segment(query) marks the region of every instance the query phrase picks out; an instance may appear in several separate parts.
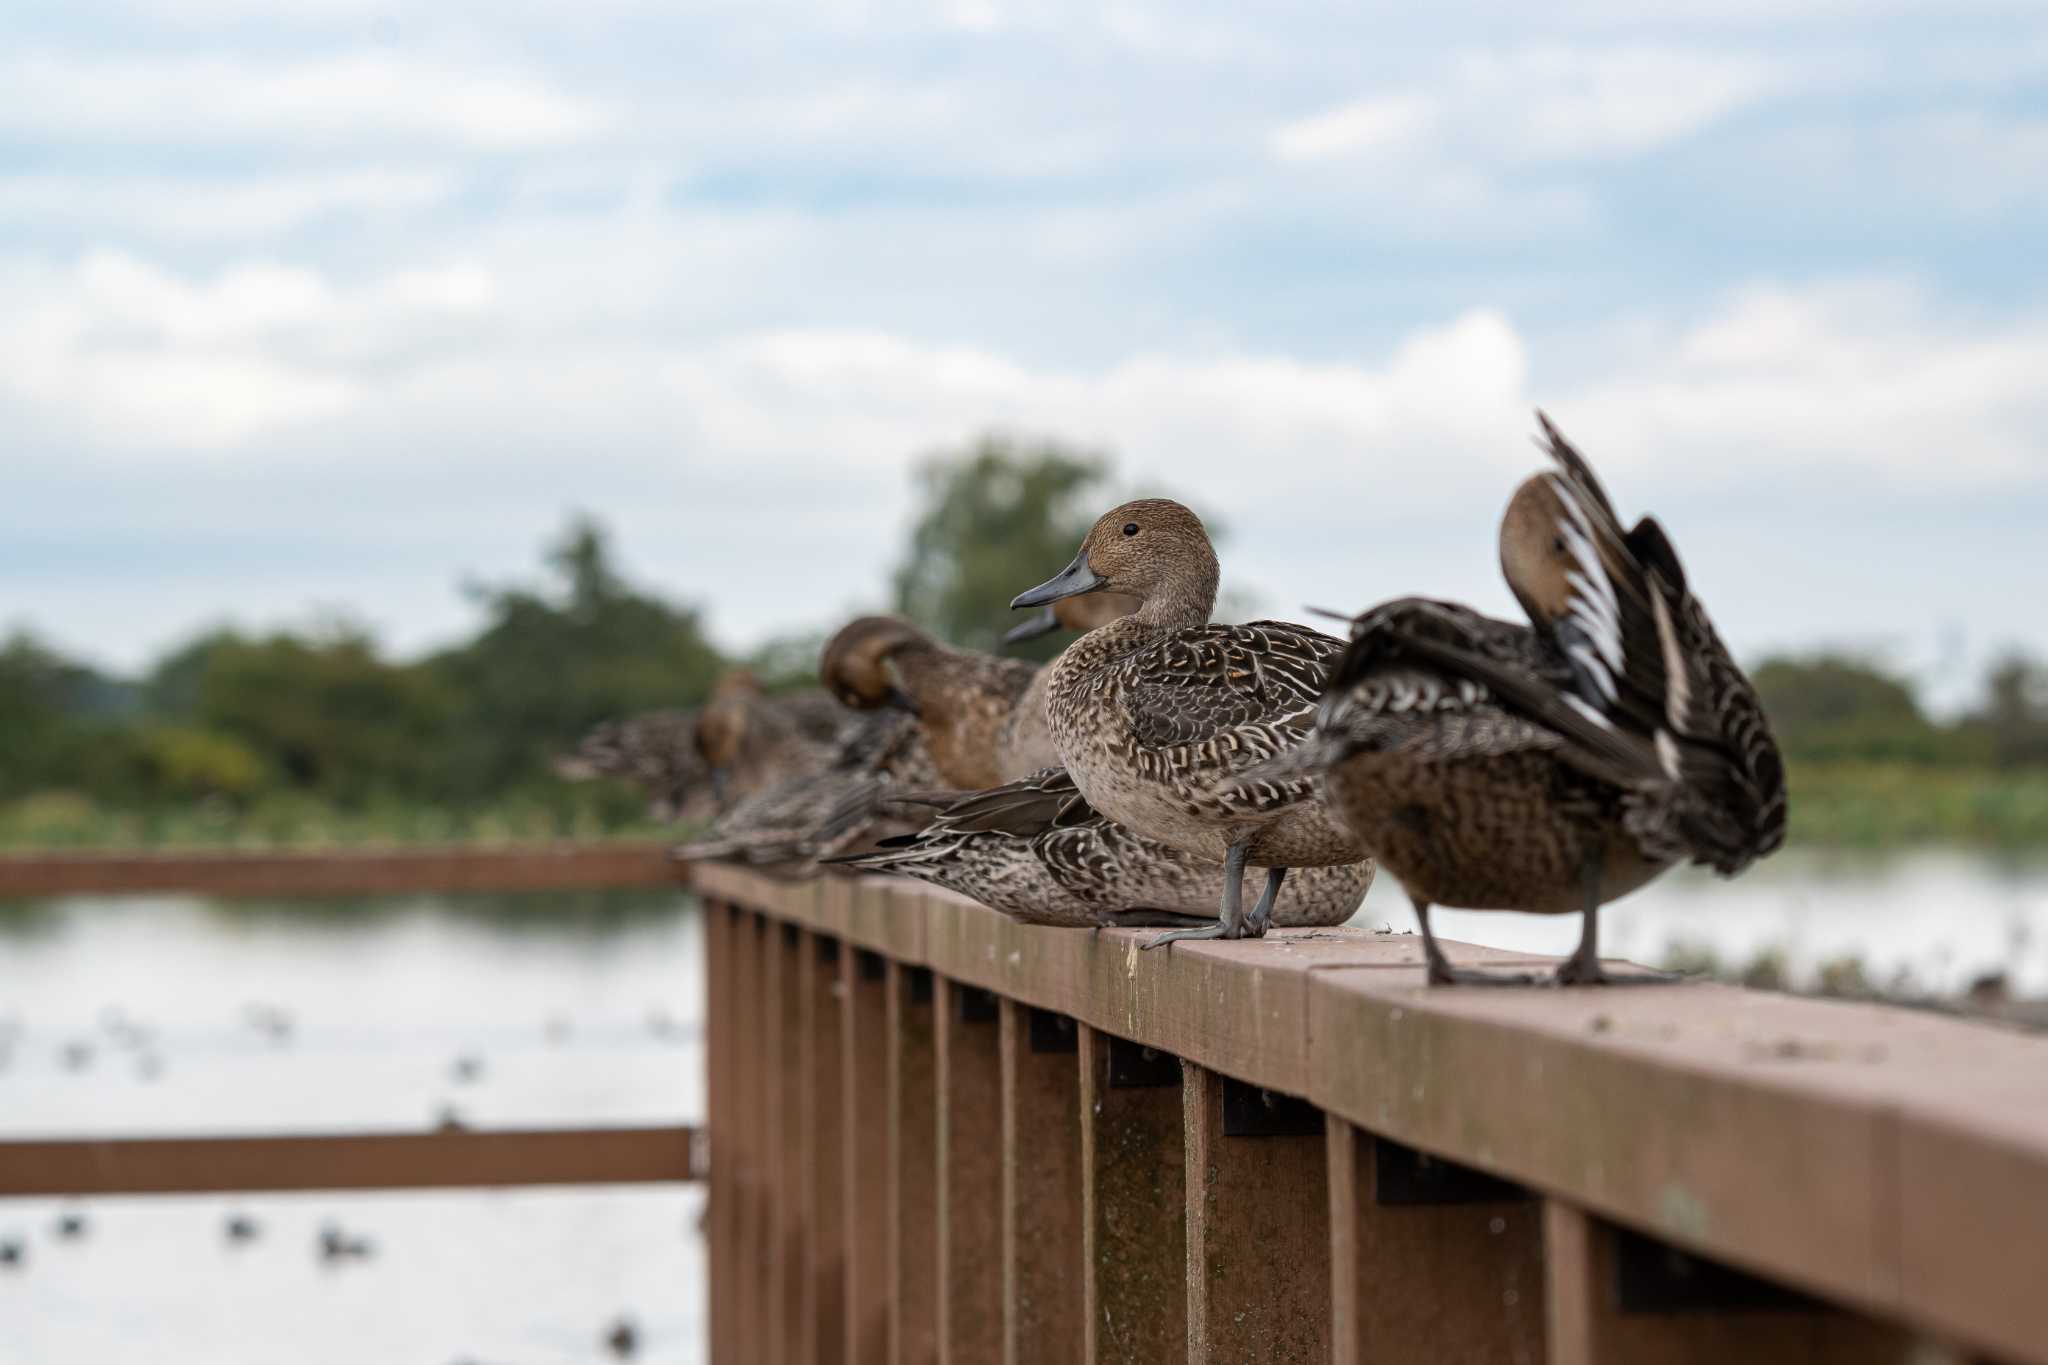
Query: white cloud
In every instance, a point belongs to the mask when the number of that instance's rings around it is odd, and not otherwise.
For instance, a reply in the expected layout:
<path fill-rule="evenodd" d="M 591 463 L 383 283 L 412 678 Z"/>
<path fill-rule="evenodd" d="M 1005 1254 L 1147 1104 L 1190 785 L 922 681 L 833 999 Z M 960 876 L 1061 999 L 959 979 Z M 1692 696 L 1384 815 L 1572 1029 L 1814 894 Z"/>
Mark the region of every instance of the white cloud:
<path fill-rule="evenodd" d="M 151 144 L 222 142 L 267 145 L 357 145 L 403 138 L 493 151 L 576 143 L 602 131 L 612 119 L 607 108 L 524 73 L 482 70 L 391 50 L 370 50 L 329 57 L 288 59 L 242 56 L 22 54 L 0 61 L 0 84 L 10 95 L 0 107 L 0 129 L 20 135 L 66 140 L 118 140 Z"/>
<path fill-rule="evenodd" d="M 318 174 L 285 174 L 243 179 L 181 178 L 161 175 L 96 177 L 78 174 L 28 174 L 0 177 L 0 223 L 98 236 L 146 231 L 153 236 L 184 242 L 272 237 L 320 221 L 404 215 L 446 200 L 454 189 L 453 177 L 439 171 L 371 168 Z"/>
<path fill-rule="evenodd" d="M 1285 161 L 1314 161 L 1342 157 L 1401 154 L 1474 157 L 1485 160 L 1571 161 L 1636 155 L 1690 135 L 1773 92 L 1779 80 L 1772 64 L 1759 57 L 1650 47 L 1578 48 L 1545 46 L 1500 53 L 1466 53 L 1451 60 L 1446 71 L 1426 84 L 1383 92 L 1278 126 L 1269 140 L 1273 154 Z"/>

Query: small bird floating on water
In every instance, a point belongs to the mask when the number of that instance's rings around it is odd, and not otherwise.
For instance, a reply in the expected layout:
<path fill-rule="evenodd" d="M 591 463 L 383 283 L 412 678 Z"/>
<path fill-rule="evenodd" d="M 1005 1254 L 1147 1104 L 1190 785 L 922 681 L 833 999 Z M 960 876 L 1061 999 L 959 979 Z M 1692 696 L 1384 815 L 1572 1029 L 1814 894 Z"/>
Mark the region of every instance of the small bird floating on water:
<path fill-rule="evenodd" d="M 1584 914 L 1580 944 L 1550 979 L 1561 984 L 1678 979 L 1662 975 L 1608 976 L 1597 955 L 1598 909 L 1684 860 L 1733 875 L 1783 843 L 1787 804 L 1782 762 L 1754 688 L 1724 647 L 1659 523 L 1646 517 L 1626 531 L 1586 459 L 1539 413 L 1541 445 L 1556 465 L 1521 484 L 1499 530 L 1502 571 L 1531 624 L 1493 620 L 1460 605 L 1417 598 L 1392 600 L 1353 619 L 1351 642 L 1320 705 L 1313 736 L 1294 753 L 1267 765 L 1267 775 L 1320 774 L 1330 805 L 1404 885 L 1415 905 L 1433 983 L 1527 983 L 1531 977 L 1452 967 L 1430 933 L 1431 906 Z"/>

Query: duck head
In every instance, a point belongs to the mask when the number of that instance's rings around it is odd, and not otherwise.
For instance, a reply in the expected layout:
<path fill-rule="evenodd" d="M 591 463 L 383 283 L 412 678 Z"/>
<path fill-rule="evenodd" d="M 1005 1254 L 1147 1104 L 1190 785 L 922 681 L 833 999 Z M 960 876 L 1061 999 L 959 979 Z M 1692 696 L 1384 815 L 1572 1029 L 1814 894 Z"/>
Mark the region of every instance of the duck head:
<path fill-rule="evenodd" d="M 1121 593 L 1098 591 L 1072 597 L 1061 598 L 1042 608 L 1036 615 L 1005 633 L 1001 642 L 1008 644 L 1021 643 L 1061 630 L 1082 634 L 1134 612 L 1139 605 L 1136 599 Z"/>
<path fill-rule="evenodd" d="M 1542 626 L 1557 624 L 1571 614 L 1574 593 L 1573 576 L 1588 584 L 1602 581 L 1604 573 L 1585 513 L 1557 475 L 1546 472 L 1531 476 L 1518 487 L 1503 515 L 1499 536 L 1499 552 L 1503 577 L 1533 623 Z"/>
<path fill-rule="evenodd" d="M 820 681 L 842 704 L 859 711 L 891 707 L 917 714 L 916 702 L 901 688 L 889 660 L 904 649 L 928 648 L 932 641 L 924 632 L 896 618 L 874 616 L 858 618 L 838 631 L 821 652 Z"/>
<path fill-rule="evenodd" d="M 695 749 L 709 771 L 715 801 L 723 805 L 732 772 L 744 759 L 756 721 L 756 708 L 761 696 L 759 683 L 752 673 L 741 670 L 723 676 L 697 718 L 693 734 Z"/>
<path fill-rule="evenodd" d="M 1205 624 L 1214 607 L 1220 568 L 1205 528 L 1192 511 L 1171 499 L 1144 499 L 1123 504 L 1099 518 L 1071 563 L 1054 578 L 1015 597 L 1012 609 L 1035 607 L 1105 590 L 1129 596 L 1139 603 L 1137 615 L 1151 625 Z"/>

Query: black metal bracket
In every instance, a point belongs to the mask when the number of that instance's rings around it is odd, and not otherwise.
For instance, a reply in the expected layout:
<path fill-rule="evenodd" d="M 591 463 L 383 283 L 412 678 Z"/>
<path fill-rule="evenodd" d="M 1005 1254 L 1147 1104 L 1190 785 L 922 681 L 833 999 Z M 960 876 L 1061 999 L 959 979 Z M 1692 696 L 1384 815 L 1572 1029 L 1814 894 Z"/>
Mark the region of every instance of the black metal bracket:
<path fill-rule="evenodd" d="M 1028 1035 L 1030 1050 L 1035 1053 L 1074 1053 L 1078 1051 L 1078 1033 L 1073 1019 L 1066 1015 L 1033 1007 L 1029 1011 Z"/>
<path fill-rule="evenodd" d="M 798 925 L 785 921 L 782 925 L 782 940 L 785 947 L 794 948 L 798 945 L 799 933 Z"/>
<path fill-rule="evenodd" d="M 1326 1126 L 1322 1111 L 1308 1101 L 1237 1081 L 1226 1076 L 1221 1078 L 1223 1133 L 1229 1137 L 1273 1137 L 1323 1135 Z"/>
<path fill-rule="evenodd" d="M 993 993 L 983 989 L 963 985 L 955 987 L 955 995 L 958 1002 L 958 1017 L 963 1023 L 986 1023 L 995 1021 L 998 1016 L 997 999 Z"/>
<path fill-rule="evenodd" d="M 911 966 L 903 969 L 907 983 L 909 1000 L 914 1004 L 924 1005 L 932 1002 L 934 990 L 932 973 L 927 967 Z"/>
<path fill-rule="evenodd" d="M 816 938 L 818 962 L 826 964 L 837 964 L 840 953 L 840 940 L 835 936 L 821 935 Z"/>
<path fill-rule="evenodd" d="M 1617 1225 L 1603 1225 L 1614 1240 L 1615 1290 L 1619 1312 L 1633 1314 L 1720 1312 L 1734 1310 L 1759 1311 L 1817 1311 L 1824 1305 L 1806 1295 Z"/>
<path fill-rule="evenodd" d="M 1108 1063 L 1108 1084 L 1111 1089 L 1174 1087 L 1182 1085 L 1182 1072 L 1179 1057 L 1108 1034 L 1107 1039 Z"/>
<path fill-rule="evenodd" d="M 886 963 L 882 956 L 869 950 L 862 949 L 857 951 L 856 964 L 861 980 L 878 982 L 886 979 Z"/>
<path fill-rule="evenodd" d="M 1436 1157 L 1375 1134 L 1374 1138 L 1374 1199 L 1380 1206 L 1408 1206 L 1524 1202 L 1534 1198 L 1526 1188 L 1476 1169 Z"/>

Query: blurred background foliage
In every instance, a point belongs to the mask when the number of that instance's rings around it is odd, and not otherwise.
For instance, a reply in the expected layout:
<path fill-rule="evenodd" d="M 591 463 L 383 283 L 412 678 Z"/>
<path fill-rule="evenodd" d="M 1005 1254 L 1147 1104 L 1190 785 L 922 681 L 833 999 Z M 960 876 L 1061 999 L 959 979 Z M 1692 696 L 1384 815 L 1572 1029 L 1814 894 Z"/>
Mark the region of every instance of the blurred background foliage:
<path fill-rule="evenodd" d="M 818 648 L 835 621 L 731 658 L 707 639 L 697 609 L 620 578 L 602 527 L 577 517 L 545 552 L 540 583 L 467 585 L 483 621 L 472 639 L 419 660 L 391 659 L 363 626 L 340 617 L 261 635 L 214 629 L 170 652 L 140 679 L 109 677 L 22 632 L 0 641 L 0 844 L 23 846 L 549 838 L 649 833 L 641 795 L 620 783 L 566 784 L 548 764 L 602 719 L 699 702 L 726 668 L 746 665 L 774 688 L 811 685 Z M 1980 702 L 1961 716 L 1937 720 L 1923 711 L 1912 680 L 1874 656 L 1821 652 L 1756 661 L 1754 675 L 1791 765 L 1795 839 L 1852 845 L 1945 841 L 2008 845 L 2048 842 L 2048 666 L 2015 654 L 2000 660 L 1983 681 Z M 894 609 L 957 644 L 989 650 L 1008 623 L 1007 598 L 1064 566 L 1111 492 L 1106 458 L 1066 447 L 987 437 L 924 462 L 909 546 L 893 583 Z"/>

